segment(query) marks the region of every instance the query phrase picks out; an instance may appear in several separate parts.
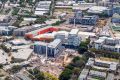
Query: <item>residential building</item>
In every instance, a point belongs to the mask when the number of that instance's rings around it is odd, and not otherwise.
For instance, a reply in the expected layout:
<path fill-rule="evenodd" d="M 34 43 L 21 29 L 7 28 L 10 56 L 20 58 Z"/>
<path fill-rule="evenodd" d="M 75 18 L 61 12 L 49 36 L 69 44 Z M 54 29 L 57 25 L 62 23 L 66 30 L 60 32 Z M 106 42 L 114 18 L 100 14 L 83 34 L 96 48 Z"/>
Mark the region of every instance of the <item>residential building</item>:
<path fill-rule="evenodd" d="M 83 69 L 78 79 L 79 80 L 87 80 L 87 77 L 89 73 L 89 69 Z"/>
<path fill-rule="evenodd" d="M 111 21 L 113 23 L 120 23 L 120 15 L 116 13 L 114 14 L 113 15 Z"/>
<path fill-rule="evenodd" d="M 42 26 L 43 25 L 39 25 L 37 26 L 33 25 L 31 26 L 27 26 L 20 28 L 14 30 L 13 33 L 14 36 L 24 36 L 25 34 L 34 30 L 40 29 Z"/>
<path fill-rule="evenodd" d="M 0 15 L 0 26 L 10 26 L 11 24 L 10 25 L 12 18 L 13 17 L 6 15 Z"/>
<path fill-rule="evenodd" d="M 12 35 L 14 30 L 17 28 L 13 26 L 0 26 L 0 35 Z"/>
<path fill-rule="evenodd" d="M 119 4 L 117 5 L 113 5 L 113 6 L 111 10 L 112 10 L 112 14 L 116 13 L 120 14 L 120 5 Z"/>
<path fill-rule="evenodd" d="M 101 37 L 101 38 L 95 41 L 95 47 L 96 49 L 100 49 L 109 51 L 116 52 L 120 53 L 120 39 L 116 38 L 117 39 L 113 38 Z"/>

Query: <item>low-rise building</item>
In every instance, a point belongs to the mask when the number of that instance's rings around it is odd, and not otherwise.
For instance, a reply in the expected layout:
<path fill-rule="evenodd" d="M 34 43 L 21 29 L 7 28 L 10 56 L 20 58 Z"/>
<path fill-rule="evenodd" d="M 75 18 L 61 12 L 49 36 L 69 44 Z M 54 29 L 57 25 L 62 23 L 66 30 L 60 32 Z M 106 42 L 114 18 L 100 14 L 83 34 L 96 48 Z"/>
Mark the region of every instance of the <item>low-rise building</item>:
<path fill-rule="evenodd" d="M 116 13 L 114 14 L 113 15 L 111 21 L 113 23 L 120 23 L 120 15 Z"/>
<path fill-rule="evenodd" d="M 103 37 L 95 41 L 95 48 L 98 49 L 106 50 L 114 52 L 118 52 L 119 54 L 120 50 L 120 39 L 116 38 L 117 39 L 113 38 L 111 38 Z"/>
<path fill-rule="evenodd" d="M 85 16 L 80 18 L 78 17 L 69 18 L 69 23 L 71 24 L 75 24 L 88 25 L 96 25 L 99 18 L 99 17 L 95 15 L 93 16 Z"/>
<path fill-rule="evenodd" d="M 14 36 L 24 36 L 26 32 L 27 33 L 41 28 L 42 25 L 39 25 L 35 26 L 37 25 L 33 25 L 31 26 L 27 26 L 20 28 L 14 30 L 13 33 Z"/>
<path fill-rule="evenodd" d="M 13 26 L 0 26 L 0 35 L 12 35 L 14 30 L 17 28 Z"/>
<path fill-rule="evenodd" d="M 43 15 L 50 12 L 49 11 L 51 5 L 51 1 L 39 1 L 35 9 L 35 13 L 33 14 L 38 15 Z"/>
<path fill-rule="evenodd" d="M 89 9 L 91 7 L 96 5 L 96 3 L 89 3 L 83 2 L 81 3 L 77 3 L 73 4 L 73 5 L 72 9 L 75 10 L 84 10 L 82 11 Z"/>
<path fill-rule="evenodd" d="M 24 48 L 26 49 L 20 49 L 16 51 L 12 52 L 12 55 L 15 61 L 24 61 L 29 59 L 33 51 L 34 50 L 27 48 L 29 49 Z"/>
<path fill-rule="evenodd" d="M 90 13 L 92 13 L 101 14 L 107 10 L 108 10 L 108 7 L 98 6 L 92 6 L 94 7 L 90 7 L 87 12 Z"/>
<path fill-rule="evenodd" d="M 7 15 L 0 15 L 0 26 L 10 26 L 10 23 L 12 19 L 12 17 Z"/>
<path fill-rule="evenodd" d="M 87 80 L 87 77 L 89 73 L 89 69 L 83 69 L 78 79 L 79 80 Z"/>

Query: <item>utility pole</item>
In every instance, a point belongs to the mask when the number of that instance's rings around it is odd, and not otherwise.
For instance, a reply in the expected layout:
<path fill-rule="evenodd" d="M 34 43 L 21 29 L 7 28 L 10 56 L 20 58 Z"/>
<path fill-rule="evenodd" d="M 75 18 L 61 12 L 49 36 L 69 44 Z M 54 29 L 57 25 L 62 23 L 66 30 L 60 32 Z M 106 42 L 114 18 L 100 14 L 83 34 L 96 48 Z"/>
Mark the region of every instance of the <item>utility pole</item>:
<path fill-rule="evenodd" d="M 48 43 L 46 46 L 46 61 L 48 57 Z"/>
<path fill-rule="evenodd" d="M 75 17 L 74 20 L 74 28 L 76 26 L 75 23 Z"/>

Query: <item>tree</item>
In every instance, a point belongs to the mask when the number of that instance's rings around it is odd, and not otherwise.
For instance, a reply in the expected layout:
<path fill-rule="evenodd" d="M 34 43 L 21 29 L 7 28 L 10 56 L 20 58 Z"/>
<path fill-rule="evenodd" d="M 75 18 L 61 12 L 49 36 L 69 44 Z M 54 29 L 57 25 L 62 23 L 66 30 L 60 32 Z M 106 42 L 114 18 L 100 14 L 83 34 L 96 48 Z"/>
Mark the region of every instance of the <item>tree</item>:
<path fill-rule="evenodd" d="M 22 67 L 18 65 L 16 65 L 12 67 L 10 71 L 13 73 L 16 73 L 22 69 Z"/>
<path fill-rule="evenodd" d="M 21 7 L 24 7 L 25 5 L 25 0 L 20 0 L 19 3 Z"/>
<path fill-rule="evenodd" d="M 57 80 L 59 79 L 54 76 L 46 72 L 44 72 L 45 80 Z"/>
<path fill-rule="evenodd" d="M 0 0 L 2 3 L 2 8 L 4 8 L 5 4 L 8 0 Z"/>
<path fill-rule="evenodd" d="M 2 63 L 1 65 L 0 63 L 0 69 L 4 68 L 3 67 Z"/>
<path fill-rule="evenodd" d="M 46 23 L 44 22 L 48 19 L 45 17 L 39 17 L 41 18 L 37 18 L 35 22 L 36 23 Z"/>
<path fill-rule="evenodd" d="M 15 3 L 18 1 L 16 0 L 10 0 L 10 2 Z"/>
<path fill-rule="evenodd" d="M 32 74 L 35 78 L 37 80 L 45 80 L 44 73 L 35 68 L 32 70 L 33 69 L 28 70 L 30 74 Z"/>
<path fill-rule="evenodd" d="M 74 66 L 73 66 L 70 64 L 65 67 L 66 68 L 67 68 L 71 70 L 75 69 L 74 68 Z"/>
<path fill-rule="evenodd" d="M 71 62 L 72 66 L 80 68 L 84 65 L 85 65 L 85 61 L 82 59 L 78 60 L 76 62 L 72 63 Z"/>
<path fill-rule="evenodd" d="M 70 79 L 72 74 L 72 70 L 68 69 L 65 69 L 61 74 L 59 77 L 59 80 L 69 80 Z"/>
<path fill-rule="evenodd" d="M 85 41 L 80 43 L 79 48 L 78 46 L 78 51 L 80 54 L 84 54 L 82 53 L 87 52 L 89 43 L 90 43 L 90 39 L 89 38 L 85 40 L 87 41 Z"/>
<path fill-rule="evenodd" d="M 73 71 L 73 74 L 78 76 L 80 73 L 80 68 L 76 68 L 76 66 Z"/>
<path fill-rule="evenodd" d="M 42 72 L 39 72 L 39 73 L 35 75 L 35 78 L 38 80 L 45 80 L 44 75 Z"/>
<path fill-rule="evenodd" d="M 33 5 L 33 0 L 26 0 L 26 1 L 29 5 Z"/>
<path fill-rule="evenodd" d="M 11 80 L 9 76 L 7 76 L 6 75 L 5 80 Z"/>
<path fill-rule="evenodd" d="M 71 61 L 74 62 L 75 62 L 81 59 L 79 58 L 81 57 L 78 56 L 74 57 L 75 58 Z"/>

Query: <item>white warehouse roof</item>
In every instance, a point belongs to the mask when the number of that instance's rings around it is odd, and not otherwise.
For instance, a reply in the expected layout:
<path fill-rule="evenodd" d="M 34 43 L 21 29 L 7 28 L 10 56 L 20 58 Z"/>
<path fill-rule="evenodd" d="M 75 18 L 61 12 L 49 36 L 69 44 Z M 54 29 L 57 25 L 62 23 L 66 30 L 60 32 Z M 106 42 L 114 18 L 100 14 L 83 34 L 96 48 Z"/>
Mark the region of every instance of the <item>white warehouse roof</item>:
<path fill-rule="evenodd" d="M 69 34 L 78 34 L 79 29 L 72 29 Z"/>
<path fill-rule="evenodd" d="M 93 13 L 101 13 L 106 10 L 108 10 L 108 7 L 98 6 L 94 6 L 89 8 L 88 12 Z"/>

